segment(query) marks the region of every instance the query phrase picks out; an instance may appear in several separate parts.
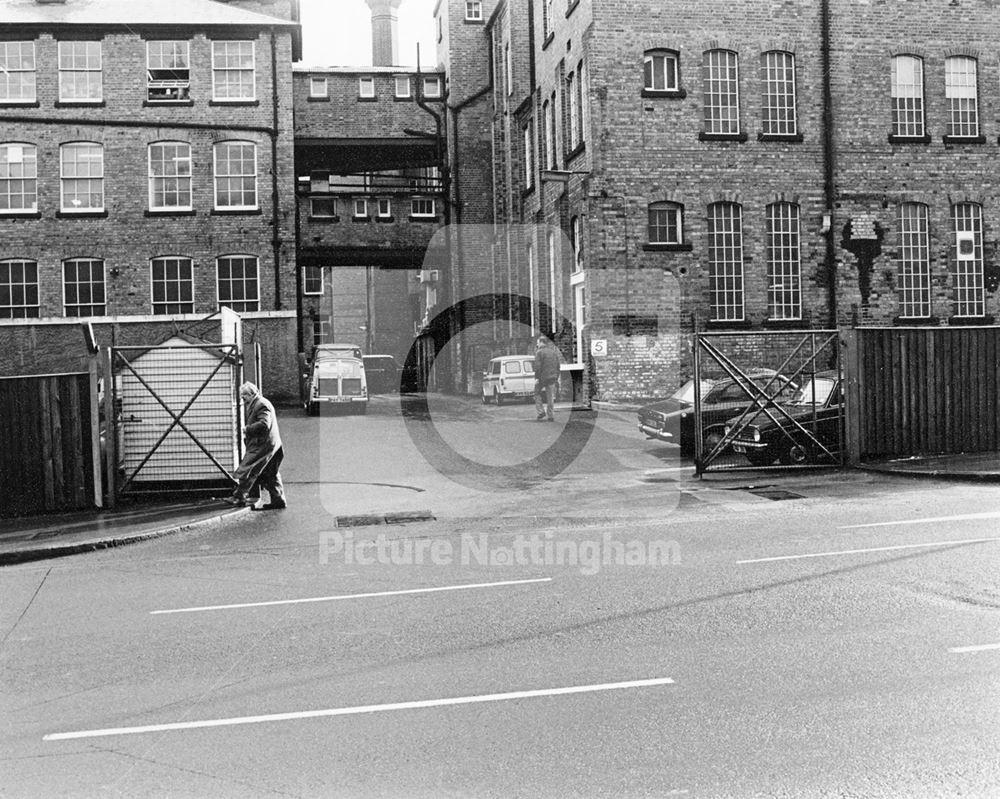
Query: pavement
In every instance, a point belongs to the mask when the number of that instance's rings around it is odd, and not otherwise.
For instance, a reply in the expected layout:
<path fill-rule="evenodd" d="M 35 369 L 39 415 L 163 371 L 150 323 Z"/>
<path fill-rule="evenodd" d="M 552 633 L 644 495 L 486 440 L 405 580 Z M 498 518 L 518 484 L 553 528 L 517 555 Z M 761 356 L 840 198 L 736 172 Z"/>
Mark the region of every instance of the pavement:
<path fill-rule="evenodd" d="M 0 517 L 0 566 L 58 557 L 139 542 L 199 527 L 221 525 L 253 511 L 249 508 L 233 508 L 218 500 L 197 499 L 183 502 L 174 501 L 124 505 L 111 509 L 6 519 Z M 903 476 L 981 482 L 1000 482 L 1000 451 L 912 457 L 862 464 L 861 470 Z M 598 410 L 630 411 L 632 406 L 616 403 L 595 403 Z M 768 469 L 768 479 L 773 482 L 782 472 Z"/>

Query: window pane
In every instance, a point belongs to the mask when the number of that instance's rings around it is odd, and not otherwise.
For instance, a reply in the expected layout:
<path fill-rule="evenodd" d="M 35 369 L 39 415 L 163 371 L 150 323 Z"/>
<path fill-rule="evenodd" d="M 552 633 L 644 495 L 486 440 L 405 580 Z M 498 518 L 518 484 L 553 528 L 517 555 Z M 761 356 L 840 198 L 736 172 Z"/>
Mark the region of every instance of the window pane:
<path fill-rule="evenodd" d="M 768 237 L 768 315 L 770 319 L 791 320 L 801 318 L 800 256 L 799 229 L 799 207 L 790 203 L 777 203 L 767 206 Z"/>
<path fill-rule="evenodd" d="M 925 318 L 931 315 L 928 209 L 925 205 L 913 203 L 905 203 L 900 206 L 899 241 L 900 252 L 899 275 L 899 290 L 900 316 L 908 318 Z"/>
<path fill-rule="evenodd" d="M 742 227 L 741 208 L 733 203 L 718 203 L 709 206 L 709 276 L 712 319 L 726 321 L 741 321 L 744 317 Z"/>

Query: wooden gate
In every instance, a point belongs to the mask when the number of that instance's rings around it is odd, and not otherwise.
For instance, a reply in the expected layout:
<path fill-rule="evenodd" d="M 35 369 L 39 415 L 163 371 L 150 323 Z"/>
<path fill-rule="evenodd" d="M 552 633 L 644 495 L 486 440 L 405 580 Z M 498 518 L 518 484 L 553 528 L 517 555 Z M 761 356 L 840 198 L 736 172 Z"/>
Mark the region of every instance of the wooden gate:
<path fill-rule="evenodd" d="M 859 328 L 846 334 L 848 389 L 848 440 L 852 458 L 869 459 L 931 454 L 992 451 L 1000 450 L 1000 327 L 894 328 Z"/>
<path fill-rule="evenodd" d="M 101 505 L 100 452 L 96 369 L 88 373 L 11 377 L 0 377 L 0 516 L 11 517 L 56 511 L 73 510 Z"/>

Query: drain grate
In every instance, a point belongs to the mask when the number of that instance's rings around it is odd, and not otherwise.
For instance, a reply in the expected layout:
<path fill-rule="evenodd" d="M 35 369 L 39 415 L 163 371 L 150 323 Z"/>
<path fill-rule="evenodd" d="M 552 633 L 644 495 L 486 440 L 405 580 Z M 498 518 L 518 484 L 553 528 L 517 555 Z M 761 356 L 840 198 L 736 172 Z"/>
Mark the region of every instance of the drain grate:
<path fill-rule="evenodd" d="M 749 493 L 776 501 L 796 499 L 803 498 L 803 495 L 782 489 L 770 488 L 764 489 L 750 490 Z"/>
<path fill-rule="evenodd" d="M 436 519 L 428 509 L 418 511 L 398 512 L 383 514 L 369 514 L 353 516 L 341 516 L 336 519 L 337 527 L 349 527 L 394 524 L 402 524 L 421 521 L 432 521 Z"/>

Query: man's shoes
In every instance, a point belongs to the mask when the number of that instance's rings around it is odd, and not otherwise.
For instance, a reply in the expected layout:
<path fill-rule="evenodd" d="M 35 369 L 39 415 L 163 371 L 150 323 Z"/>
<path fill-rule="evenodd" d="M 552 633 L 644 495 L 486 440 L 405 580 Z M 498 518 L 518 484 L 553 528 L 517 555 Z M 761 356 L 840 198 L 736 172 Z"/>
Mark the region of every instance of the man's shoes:
<path fill-rule="evenodd" d="M 272 501 L 259 506 L 254 506 L 254 510 L 262 511 L 267 510 L 272 510 L 283 509 L 287 507 L 286 501 Z"/>
<path fill-rule="evenodd" d="M 243 507 L 246 505 L 246 501 L 244 498 L 235 496 L 224 497 L 223 501 L 228 504 L 234 507 Z"/>
<path fill-rule="evenodd" d="M 543 412 L 542 414 L 538 414 L 536 417 L 536 421 L 542 421 L 546 419 L 546 416 Z"/>
<path fill-rule="evenodd" d="M 547 416 L 547 421 L 552 422 L 556 421 L 555 420 L 554 417 L 550 416 L 548 418 Z"/>

